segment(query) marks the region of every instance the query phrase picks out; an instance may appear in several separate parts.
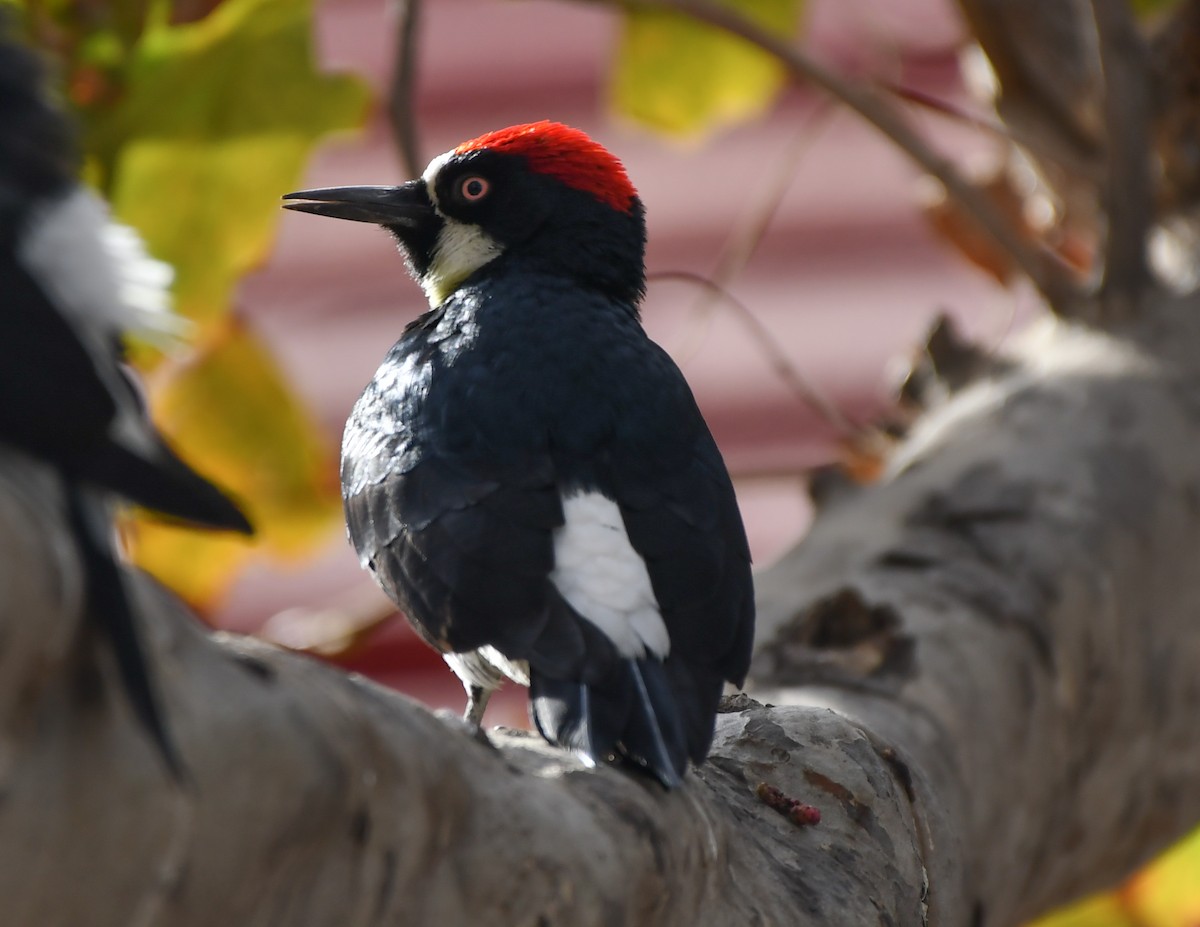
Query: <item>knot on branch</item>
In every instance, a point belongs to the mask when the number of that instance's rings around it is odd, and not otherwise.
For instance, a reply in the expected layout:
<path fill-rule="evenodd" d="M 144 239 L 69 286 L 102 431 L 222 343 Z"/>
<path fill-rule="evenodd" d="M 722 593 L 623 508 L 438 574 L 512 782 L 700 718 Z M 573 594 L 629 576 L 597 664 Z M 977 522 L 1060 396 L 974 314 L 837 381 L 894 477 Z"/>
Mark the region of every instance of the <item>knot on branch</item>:
<path fill-rule="evenodd" d="M 963 336 L 954 321 L 943 312 L 934 321 L 923 345 L 916 354 L 909 370 L 902 379 L 897 389 L 897 399 L 904 428 L 922 412 L 944 402 L 953 394 L 984 377 L 1000 375 L 1012 369 L 1011 362 L 973 343 Z"/>
<path fill-rule="evenodd" d="M 891 606 L 871 606 L 857 589 L 845 588 L 817 601 L 782 627 L 774 639 L 760 654 L 760 671 L 755 674 L 758 681 L 770 685 L 799 685 L 823 681 L 842 682 L 891 677 L 901 681 L 913 672 L 913 642 L 901 629 L 901 619 Z"/>

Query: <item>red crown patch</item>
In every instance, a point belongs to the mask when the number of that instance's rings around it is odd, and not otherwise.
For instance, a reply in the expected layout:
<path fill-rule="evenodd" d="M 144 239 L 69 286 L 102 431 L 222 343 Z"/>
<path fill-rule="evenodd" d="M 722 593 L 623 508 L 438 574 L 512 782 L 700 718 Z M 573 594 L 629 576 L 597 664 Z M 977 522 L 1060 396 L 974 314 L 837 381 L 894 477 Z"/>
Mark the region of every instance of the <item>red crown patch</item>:
<path fill-rule="evenodd" d="M 483 149 L 522 156 L 527 162 L 531 170 L 552 177 L 573 188 L 584 192 L 614 208 L 628 213 L 632 208 L 636 192 L 621 162 L 603 147 L 580 130 L 550 121 L 540 121 L 490 132 L 463 143 L 454 149 L 454 154 L 464 154 Z"/>

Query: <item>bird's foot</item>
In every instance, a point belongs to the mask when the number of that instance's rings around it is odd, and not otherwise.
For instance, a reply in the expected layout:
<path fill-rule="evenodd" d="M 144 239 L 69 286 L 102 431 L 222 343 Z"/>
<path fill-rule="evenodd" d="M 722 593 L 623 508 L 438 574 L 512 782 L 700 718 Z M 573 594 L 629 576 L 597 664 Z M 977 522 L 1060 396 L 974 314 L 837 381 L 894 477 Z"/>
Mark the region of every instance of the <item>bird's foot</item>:
<path fill-rule="evenodd" d="M 485 747 L 496 749 L 494 745 L 481 725 L 475 723 L 448 709 L 440 709 L 434 712 L 435 716 L 446 725 L 470 737 Z"/>

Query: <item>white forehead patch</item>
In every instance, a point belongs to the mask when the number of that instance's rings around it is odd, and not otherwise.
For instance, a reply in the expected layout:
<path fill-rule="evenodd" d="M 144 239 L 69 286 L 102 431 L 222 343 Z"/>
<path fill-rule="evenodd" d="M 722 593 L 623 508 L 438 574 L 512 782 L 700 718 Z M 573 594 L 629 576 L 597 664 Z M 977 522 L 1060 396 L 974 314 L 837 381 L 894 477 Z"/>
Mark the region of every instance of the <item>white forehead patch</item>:
<path fill-rule="evenodd" d="M 440 212 L 435 186 L 438 173 L 454 155 L 454 151 L 448 151 L 436 157 L 430 162 L 422 175 L 422 179 L 425 183 L 428 195 L 435 208 Z"/>

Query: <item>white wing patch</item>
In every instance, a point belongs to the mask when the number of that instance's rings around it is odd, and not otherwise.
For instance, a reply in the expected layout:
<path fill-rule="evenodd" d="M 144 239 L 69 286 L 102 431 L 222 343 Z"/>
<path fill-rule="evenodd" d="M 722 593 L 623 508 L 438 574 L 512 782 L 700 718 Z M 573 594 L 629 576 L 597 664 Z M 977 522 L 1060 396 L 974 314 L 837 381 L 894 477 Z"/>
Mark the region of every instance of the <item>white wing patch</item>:
<path fill-rule="evenodd" d="M 563 496 L 565 523 L 554 535 L 555 566 L 549 578 L 572 607 L 611 639 L 622 656 L 636 658 L 650 654 L 663 660 L 670 652 L 670 638 L 655 597 L 645 562 L 631 545 L 617 503 L 600 493 L 592 491 Z"/>
<path fill-rule="evenodd" d="M 85 187 L 77 186 L 68 194 L 36 210 L 21 240 L 19 259 L 64 312 L 81 336 L 105 340 L 116 334 L 135 333 L 157 343 L 177 341 L 188 329 L 188 321 L 170 312 L 169 288 L 173 275 L 171 267 L 150 257 L 135 230 L 112 220 L 105 202 Z"/>

